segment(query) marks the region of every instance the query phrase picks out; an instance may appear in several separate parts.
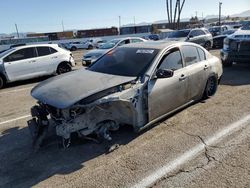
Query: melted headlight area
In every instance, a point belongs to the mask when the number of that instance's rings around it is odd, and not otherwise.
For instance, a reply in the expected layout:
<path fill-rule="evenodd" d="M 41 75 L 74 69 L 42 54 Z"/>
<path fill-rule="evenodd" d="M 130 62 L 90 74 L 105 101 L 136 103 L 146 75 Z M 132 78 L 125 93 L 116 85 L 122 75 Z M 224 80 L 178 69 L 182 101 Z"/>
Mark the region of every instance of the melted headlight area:
<path fill-rule="evenodd" d="M 128 84 L 117 87 L 115 92 L 93 101 L 97 97 L 93 95 L 90 100 L 94 102 L 86 104 L 86 100 L 81 101 L 67 109 L 58 109 L 54 107 L 40 103 L 31 109 L 32 119 L 28 123 L 33 139 L 33 145 L 39 148 L 46 135 L 49 126 L 54 126 L 56 130 L 57 135 L 63 138 L 63 146 L 67 148 L 70 144 L 71 133 L 77 133 L 79 137 L 85 138 L 89 135 L 93 134 L 97 135 L 97 138 L 104 139 L 110 141 L 111 137 L 110 132 L 118 130 L 120 126 L 125 124 L 130 125 L 137 129 L 144 125 L 147 120 L 147 113 L 144 100 L 142 96 L 141 90 L 137 89 L 138 87 L 133 88 L 131 84 Z M 105 93 L 109 93 L 111 91 L 105 91 Z M 103 95 L 99 93 L 97 96 Z M 117 91 L 118 87 L 119 91 Z"/>

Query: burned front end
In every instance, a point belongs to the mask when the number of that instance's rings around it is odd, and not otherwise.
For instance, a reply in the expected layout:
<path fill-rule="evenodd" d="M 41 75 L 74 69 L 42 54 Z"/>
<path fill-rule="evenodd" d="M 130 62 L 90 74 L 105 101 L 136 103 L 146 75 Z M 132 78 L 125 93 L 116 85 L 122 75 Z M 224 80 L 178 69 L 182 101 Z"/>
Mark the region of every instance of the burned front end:
<path fill-rule="evenodd" d="M 55 128 L 56 132 L 56 135 L 62 137 L 64 147 L 68 147 L 70 144 L 70 140 L 72 133 L 77 133 L 78 136 L 82 138 L 88 137 L 94 135 L 98 138 L 107 140 L 111 140 L 110 131 L 118 130 L 120 126 L 127 124 L 128 125 L 132 125 L 134 129 L 138 129 L 147 123 L 147 107 L 145 106 L 147 97 L 145 95 L 143 83 L 134 81 L 128 83 L 122 84 L 118 86 L 107 89 L 80 100 L 74 104 L 66 108 L 60 108 L 38 101 L 37 105 L 33 106 L 31 110 L 32 119 L 27 122 L 33 139 L 33 144 L 35 147 L 39 147 L 47 136 L 49 128 Z"/>

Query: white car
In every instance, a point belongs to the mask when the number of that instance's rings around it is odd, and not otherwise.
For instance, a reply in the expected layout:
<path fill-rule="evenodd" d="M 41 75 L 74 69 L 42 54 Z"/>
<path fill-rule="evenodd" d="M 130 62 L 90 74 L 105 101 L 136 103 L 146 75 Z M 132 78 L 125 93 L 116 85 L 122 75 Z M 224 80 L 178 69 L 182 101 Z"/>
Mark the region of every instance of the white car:
<path fill-rule="evenodd" d="M 142 42 L 148 41 L 144 39 L 139 37 L 127 37 L 125 38 L 120 38 L 114 39 L 101 45 L 98 49 L 92 50 L 89 52 L 83 55 L 82 60 L 83 65 L 87 65 L 87 66 L 91 64 L 104 55 L 113 49 L 114 49 L 119 46 L 121 46 L 126 44 Z"/>
<path fill-rule="evenodd" d="M 69 50 L 74 51 L 78 49 L 92 49 L 96 47 L 97 47 L 98 43 L 104 42 L 101 40 L 103 39 L 96 38 L 94 39 L 90 39 L 86 41 L 83 41 L 71 42 L 67 44 L 66 43 L 66 48 Z"/>
<path fill-rule="evenodd" d="M 60 74 L 71 71 L 73 66 L 75 66 L 75 62 L 71 53 L 68 51 L 60 47 L 56 44 L 39 44 L 41 45 L 35 44 L 37 45 L 28 45 L 12 48 L 0 54 L 0 88 L 4 87 L 5 84 L 11 82 L 39 77 L 47 75 Z"/>

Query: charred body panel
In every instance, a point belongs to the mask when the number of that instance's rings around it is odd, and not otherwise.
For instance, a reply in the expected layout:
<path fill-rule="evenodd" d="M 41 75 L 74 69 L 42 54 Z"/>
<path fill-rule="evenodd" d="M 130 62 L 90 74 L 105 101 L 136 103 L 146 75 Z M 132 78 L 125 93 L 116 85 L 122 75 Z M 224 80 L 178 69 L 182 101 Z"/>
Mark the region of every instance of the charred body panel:
<path fill-rule="evenodd" d="M 116 76 L 114 75 L 103 74 L 96 72 L 90 71 L 83 69 L 77 71 L 69 73 L 65 75 L 59 76 L 48 80 L 40 84 L 33 89 L 31 93 L 32 96 L 39 101 L 46 104 L 47 103 L 51 105 L 60 109 L 67 108 L 74 104 L 80 100 L 102 91 L 118 85 L 132 81 L 136 79 L 135 77 Z"/>
<path fill-rule="evenodd" d="M 100 138 L 110 140 L 112 139 L 108 132 L 118 130 L 121 125 L 132 125 L 136 131 L 138 130 L 147 123 L 147 107 L 145 104 L 146 97 L 143 97 L 145 92 L 140 82 L 122 84 L 118 87 L 108 89 L 86 98 L 73 105 L 68 108 L 61 109 L 39 102 L 38 105 L 34 106 L 31 111 L 33 119 L 27 122 L 32 133 L 33 143 L 37 149 L 46 135 L 48 125 L 56 127 L 56 134 L 66 140 L 70 139 L 71 133 L 77 132 L 80 136 L 87 136 L 94 133 Z"/>

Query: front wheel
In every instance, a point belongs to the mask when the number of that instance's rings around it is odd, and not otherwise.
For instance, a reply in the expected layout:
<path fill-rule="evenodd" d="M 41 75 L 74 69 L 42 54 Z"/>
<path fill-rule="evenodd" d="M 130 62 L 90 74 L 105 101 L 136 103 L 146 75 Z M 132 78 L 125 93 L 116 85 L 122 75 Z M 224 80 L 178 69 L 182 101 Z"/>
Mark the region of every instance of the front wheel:
<path fill-rule="evenodd" d="M 223 67 L 232 67 L 233 63 L 233 62 L 226 60 L 228 61 L 224 61 L 222 60 Z"/>
<path fill-rule="evenodd" d="M 70 72 L 72 69 L 70 65 L 65 63 L 63 63 L 59 64 L 59 65 L 56 72 L 57 72 L 58 75 L 65 73 Z"/>
<path fill-rule="evenodd" d="M 5 80 L 0 74 L 0 89 L 2 89 L 5 85 Z"/>
<path fill-rule="evenodd" d="M 213 77 L 210 77 L 207 81 L 206 87 L 203 95 L 203 99 L 206 99 L 212 96 L 216 93 L 218 85 L 218 80 L 215 76 L 211 76 Z"/>

